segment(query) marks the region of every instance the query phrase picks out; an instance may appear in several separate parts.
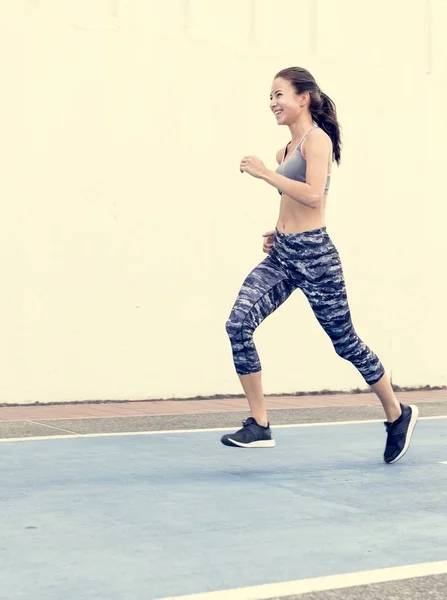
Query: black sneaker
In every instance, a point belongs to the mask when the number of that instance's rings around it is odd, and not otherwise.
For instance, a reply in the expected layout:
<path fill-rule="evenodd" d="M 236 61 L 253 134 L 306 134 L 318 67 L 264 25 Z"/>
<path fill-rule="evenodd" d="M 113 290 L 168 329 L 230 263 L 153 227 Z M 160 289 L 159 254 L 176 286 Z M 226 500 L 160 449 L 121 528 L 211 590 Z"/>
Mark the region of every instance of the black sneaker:
<path fill-rule="evenodd" d="M 385 427 L 388 435 L 384 455 L 384 462 L 391 464 L 397 462 L 407 452 L 414 429 L 418 419 L 419 409 L 413 405 L 408 406 L 400 404 L 402 412 L 401 416 L 395 422 L 385 422 Z"/>
<path fill-rule="evenodd" d="M 224 445 L 229 446 L 247 448 L 259 448 L 274 447 L 276 443 L 272 436 L 269 425 L 266 427 L 259 425 L 253 417 L 250 417 L 242 423 L 244 427 L 233 434 L 224 435 L 221 439 L 221 441 Z"/>

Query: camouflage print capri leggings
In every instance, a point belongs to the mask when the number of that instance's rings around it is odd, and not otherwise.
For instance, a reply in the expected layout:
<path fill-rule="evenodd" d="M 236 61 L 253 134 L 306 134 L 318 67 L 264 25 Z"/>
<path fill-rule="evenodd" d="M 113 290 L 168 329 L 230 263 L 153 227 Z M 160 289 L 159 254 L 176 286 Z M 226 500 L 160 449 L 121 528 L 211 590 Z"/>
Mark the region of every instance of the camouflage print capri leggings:
<path fill-rule="evenodd" d="M 354 365 L 369 385 L 378 382 L 384 374 L 384 369 L 379 359 L 365 344 L 356 333 L 352 323 L 345 286 L 343 271 L 338 252 L 325 228 L 317 229 L 296 234 L 285 234 L 276 229 L 274 243 L 270 253 L 245 279 L 226 325 L 226 329 L 230 339 L 236 371 L 240 376 L 261 371 L 261 364 L 253 340 L 254 331 L 266 317 L 272 313 L 298 288 L 304 292 L 318 321 L 330 338 L 337 354 Z"/>

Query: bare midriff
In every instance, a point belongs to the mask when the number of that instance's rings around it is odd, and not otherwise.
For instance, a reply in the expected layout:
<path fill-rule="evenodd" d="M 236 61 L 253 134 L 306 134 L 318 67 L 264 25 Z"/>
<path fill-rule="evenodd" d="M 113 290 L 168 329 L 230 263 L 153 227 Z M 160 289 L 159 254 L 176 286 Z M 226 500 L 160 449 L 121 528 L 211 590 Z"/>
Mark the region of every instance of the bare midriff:
<path fill-rule="evenodd" d="M 325 214 L 326 210 L 327 196 L 323 196 L 323 200 L 318 207 L 314 209 L 303 205 L 285 194 L 281 194 L 280 211 L 276 226 L 278 230 L 284 233 L 300 233 L 311 230 L 320 228 L 326 226 Z"/>

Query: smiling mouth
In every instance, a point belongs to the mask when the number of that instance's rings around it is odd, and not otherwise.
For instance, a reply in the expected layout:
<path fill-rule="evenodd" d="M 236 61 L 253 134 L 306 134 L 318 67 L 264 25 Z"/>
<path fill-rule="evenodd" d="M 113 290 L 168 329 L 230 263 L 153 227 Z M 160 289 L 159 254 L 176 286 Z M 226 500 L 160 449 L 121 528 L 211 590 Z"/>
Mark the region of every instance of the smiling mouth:
<path fill-rule="evenodd" d="M 283 112 L 282 110 L 277 110 L 279 111 L 274 111 L 274 115 L 277 116 Z"/>

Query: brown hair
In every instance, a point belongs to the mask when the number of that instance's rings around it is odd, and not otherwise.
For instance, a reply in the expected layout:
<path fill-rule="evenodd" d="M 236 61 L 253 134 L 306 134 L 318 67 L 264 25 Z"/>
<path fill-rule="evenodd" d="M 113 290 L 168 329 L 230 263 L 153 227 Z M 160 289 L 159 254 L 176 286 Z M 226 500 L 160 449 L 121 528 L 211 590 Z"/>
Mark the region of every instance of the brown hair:
<path fill-rule="evenodd" d="M 340 126 L 337 120 L 336 109 L 334 102 L 325 94 L 321 91 L 314 78 L 306 69 L 298 67 L 291 67 L 282 70 L 275 75 L 275 79 L 280 78 L 287 80 L 292 84 L 297 94 L 301 94 L 308 91 L 310 95 L 310 100 L 309 109 L 314 120 L 331 138 L 333 146 L 333 159 L 339 165 L 341 157 L 341 139 Z"/>

